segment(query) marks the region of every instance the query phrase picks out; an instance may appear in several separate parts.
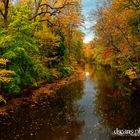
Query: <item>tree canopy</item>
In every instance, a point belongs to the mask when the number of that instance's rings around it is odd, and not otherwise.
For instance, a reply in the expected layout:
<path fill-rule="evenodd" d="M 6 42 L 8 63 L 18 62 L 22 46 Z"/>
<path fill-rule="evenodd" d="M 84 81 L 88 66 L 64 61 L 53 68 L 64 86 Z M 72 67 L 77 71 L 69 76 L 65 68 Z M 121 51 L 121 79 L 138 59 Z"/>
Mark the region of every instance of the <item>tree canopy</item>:
<path fill-rule="evenodd" d="M 43 80 L 47 81 L 51 81 L 70 74 L 72 71 L 72 66 L 75 62 L 79 62 L 79 58 L 84 54 L 81 54 L 82 46 L 83 35 L 79 28 L 81 24 L 81 19 L 80 0 L 59 0 L 61 1 L 53 0 L 48 1 L 44 0 L 18 0 L 14 1 L 8 0 L 0 0 L 0 61 L 1 65 L 0 78 L 1 81 L 9 81 L 2 84 L 0 89 L 6 92 L 17 94 L 21 92 L 22 88 L 27 87 L 36 86 Z M 79 51 L 78 55 L 76 52 Z"/>

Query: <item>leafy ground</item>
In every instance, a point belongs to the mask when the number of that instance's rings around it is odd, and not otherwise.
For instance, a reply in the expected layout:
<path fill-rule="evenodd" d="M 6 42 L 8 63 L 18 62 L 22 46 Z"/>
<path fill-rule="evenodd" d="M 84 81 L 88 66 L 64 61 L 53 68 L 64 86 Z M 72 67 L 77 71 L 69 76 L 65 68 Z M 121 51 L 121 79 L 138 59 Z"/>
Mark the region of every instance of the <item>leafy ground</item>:
<path fill-rule="evenodd" d="M 85 76 L 85 74 L 83 70 L 79 65 L 75 70 L 73 74 L 70 76 L 59 80 L 55 82 L 49 84 L 45 84 L 37 89 L 32 91 L 32 92 L 29 97 L 14 98 L 8 101 L 6 105 L 2 107 L 0 107 L 0 116 L 7 115 L 8 115 L 8 113 L 12 111 L 12 112 L 16 112 L 17 109 L 21 106 L 23 105 L 21 104 L 27 104 L 36 105 L 38 104 L 38 100 L 42 95 L 47 97 L 52 96 L 56 93 L 56 90 L 60 88 L 60 87 L 65 85 L 68 84 L 72 83 L 72 82 L 80 80 L 84 80 Z"/>

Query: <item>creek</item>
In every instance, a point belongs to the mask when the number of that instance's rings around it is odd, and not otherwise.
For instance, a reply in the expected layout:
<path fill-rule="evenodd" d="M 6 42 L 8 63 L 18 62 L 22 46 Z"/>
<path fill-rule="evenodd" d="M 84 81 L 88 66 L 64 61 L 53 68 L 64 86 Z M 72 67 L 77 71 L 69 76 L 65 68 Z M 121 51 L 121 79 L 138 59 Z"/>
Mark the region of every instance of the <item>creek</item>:
<path fill-rule="evenodd" d="M 137 130 L 140 126 L 140 94 L 132 89 L 126 84 L 117 79 L 117 74 L 107 69 L 88 65 L 85 68 L 85 80 L 81 81 L 76 81 L 70 84 L 66 85 L 62 87 L 56 91 L 57 93 L 51 97 L 46 97 L 42 95 L 39 99 L 39 104 L 37 105 L 24 104 L 20 107 L 16 113 L 12 112 L 6 117 L 0 118 L 0 140 L 104 140 L 139 139 L 139 137 L 121 137 L 112 134 L 114 130 L 118 129 L 125 130 Z"/>

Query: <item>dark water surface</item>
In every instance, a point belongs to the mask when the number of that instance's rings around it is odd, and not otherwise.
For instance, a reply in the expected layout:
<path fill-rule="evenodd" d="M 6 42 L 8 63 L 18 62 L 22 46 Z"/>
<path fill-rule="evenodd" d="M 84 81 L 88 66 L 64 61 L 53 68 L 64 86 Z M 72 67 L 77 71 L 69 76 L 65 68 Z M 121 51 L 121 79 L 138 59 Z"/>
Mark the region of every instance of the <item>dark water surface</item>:
<path fill-rule="evenodd" d="M 140 137 L 120 137 L 112 135 L 113 130 L 117 129 L 130 129 L 134 130 L 140 128 L 140 95 L 138 90 L 131 88 L 130 84 L 124 84 L 127 82 L 120 81 L 115 73 L 105 69 L 96 67 L 92 68 L 86 65 L 85 72 L 85 81 L 78 81 L 60 88 L 57 92 L 57 94 L 52 97 L 48 97 L 42 96 L 39 99 L 39 105 L 23 104 L 23 106 L 17 110 L 17 114 L 11 111 L 9 116 L 0 119 L 0 140 L 120 140 L 122 139 L 127 140 L 136 139 L 140 140 Z"/>

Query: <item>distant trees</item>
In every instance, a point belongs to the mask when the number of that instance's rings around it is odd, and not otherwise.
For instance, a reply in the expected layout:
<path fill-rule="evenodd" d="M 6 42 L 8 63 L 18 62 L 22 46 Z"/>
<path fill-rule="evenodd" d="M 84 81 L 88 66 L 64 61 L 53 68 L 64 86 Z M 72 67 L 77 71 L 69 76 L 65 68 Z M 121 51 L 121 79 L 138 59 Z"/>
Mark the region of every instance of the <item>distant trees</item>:
<path fill-rule="evenodd" d="M 112 65 L 110 66 L 115 67 L 120 70 L 125 74 L 128 75 L 127 71 L 130 70 L 135 74 L 134 78 L 136 78 L 136 73 L 139 74 L 140 70 L 139 64 L 140 65 L 139 45 L 140 39 L 139 41 L 140 29 L 139 30 L 140 22 L 140 17 L 139 12 L 140 14 L 140 10 L 139 8 L 140 4 L 138 1 L 132 0 L 128 0 L 124 1 L 122 0 L 116 1 L 118 0 L 112 0 L 110 4 L 106 4 L 106 6 L 102 6 L 97 13 L 92 15 L 99 15 L 97 16 L 99 17 L 96 16 L 97 20 L 97 23 L 95 27 L 96 35 L 94 42 L 95 42 L 95 54 L 94 58 L 95 60 L 98 56 L 98 60 L 100 57 L 100 62 L 102 63 Z M 100 48 L 100 50 L 99 55 L 96 54 Z"/>

